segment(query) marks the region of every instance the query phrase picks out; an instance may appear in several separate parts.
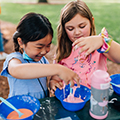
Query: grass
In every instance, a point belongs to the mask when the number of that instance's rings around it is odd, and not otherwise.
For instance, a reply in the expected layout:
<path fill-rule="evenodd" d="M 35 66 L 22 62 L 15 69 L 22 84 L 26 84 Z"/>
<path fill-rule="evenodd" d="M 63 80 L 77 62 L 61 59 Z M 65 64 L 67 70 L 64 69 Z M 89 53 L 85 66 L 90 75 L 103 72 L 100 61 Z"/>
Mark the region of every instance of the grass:
<path fill-rule="evenodd" d="M 109 33 L 115 41 L 119 42 L 120 44 L 120 25 L 119 27 L 120 23 L 119 25 L 120 21 L 120 16 L 119 18 L 120 14 L 119 12 L 120 8 L 120 3 L 98 3 L 100 4 L 95 3 L 93 4 L 88 4 L 88 5 L 92 12 L 95 19 L 95 23 L 97 31 L 97 34 L 101 32 L 100 31 L 102 27 L 106 27 Z"/>
<path fill-rule="evenodd" d="M 7 3 L 3 3 L 1 4 L 2 10 L 2 14 L 0 15 L 0 19 L 6 21 L 10 22 L 17 25 L 19 21 L 22 16 L 29 12 L 33 12 L 40 13 L 44 15 L 49 19 L 52 24 L 54 30 L 54 34 L 53 43 L 56 44 L 56 28 L 58 24 L 59 17 L 61 8 L 64 6 L 62 5 L 56 5 L 40 4 L 21 4 Z"/>
<path fill-rule="evenodd" d="M 7 21 L 17 25 L 21 17 L 25 14 L 29 12 L 35 12 L 43 14 L 49 19 L 52 24 L 54 30 L 54 34 L 53 43 L 56 44 L 56 29 L 58 24 L 61 8 L 65 5 L 63 4 L 58 5 L 44 4 L 27 4 L 9 3 L 1 3 L 2 10 L 2 14 L 0 15 L 0 19 L 4 21 Z M 106 27 L 109 33 L 113 38 L 116 41 L 120 43 L 120 36 L 119 32 L 120 30 L 119 23 L 120 19 L 119 15 L 120 7 L 120 3 L 100 3 L 94 2 L 96 3 L 87 3 L 88 6 L 92 12 L 95 19 L 95 23 L 97 32 L 97 34 L 99 34 L 102 28 L 105 27 Z"/>

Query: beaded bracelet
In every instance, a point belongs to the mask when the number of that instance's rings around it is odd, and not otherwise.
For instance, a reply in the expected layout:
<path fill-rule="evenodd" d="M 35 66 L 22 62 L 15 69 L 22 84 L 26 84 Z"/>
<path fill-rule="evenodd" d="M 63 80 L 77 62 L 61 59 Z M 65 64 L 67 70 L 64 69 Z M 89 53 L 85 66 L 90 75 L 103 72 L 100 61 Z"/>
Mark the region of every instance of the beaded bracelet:
<path fill-rule="evenodd" d="M 108 33 L 105 27 L 100 31 L 102 32 L 98 35 L 102 36 L 104 43 L 101 47 L 101 49 L 100 47 L 97 51 L 100 53 L 107 53 L 109 51 L 112 40 L 113 39 L 108 37 Z"/>

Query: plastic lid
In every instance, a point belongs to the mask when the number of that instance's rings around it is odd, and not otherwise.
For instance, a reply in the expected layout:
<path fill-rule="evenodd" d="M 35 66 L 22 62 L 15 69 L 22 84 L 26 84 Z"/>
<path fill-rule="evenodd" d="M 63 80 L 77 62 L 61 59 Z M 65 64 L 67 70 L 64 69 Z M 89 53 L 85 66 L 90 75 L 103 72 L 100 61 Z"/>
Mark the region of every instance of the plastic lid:
<path fill-rule="evenodd" d="M 106 83 L 110 81 L 111 79 L 109 75 L 106 71 L 101 70 L 97 70 L 94 72 L 93 73 L 90 78 L 91 80 L 91 82 L 104 83 Z"/>

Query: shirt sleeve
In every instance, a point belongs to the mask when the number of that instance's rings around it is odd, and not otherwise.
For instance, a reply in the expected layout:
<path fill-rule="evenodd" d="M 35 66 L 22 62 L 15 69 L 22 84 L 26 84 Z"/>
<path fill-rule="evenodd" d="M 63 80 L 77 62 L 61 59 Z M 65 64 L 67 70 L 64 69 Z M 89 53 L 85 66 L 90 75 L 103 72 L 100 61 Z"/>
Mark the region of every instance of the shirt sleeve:
<path fill-rule="evenodd" d="M 12 53 L 8 55 L 4 63 L 3 64 L 3 69 L 1 73 L 1 76 L 9 77 L 8 76 L 10 77 L 11 76 L 8 71 L 8 65 L 10 60 L 14 58 L 16 58 L 20 60 L 22 62 L 23 62 L 23 58 L 21 54 L 19 53 Z"/>
<path fill-rule="evenodd" d="M 43 64 L 49 64 L 49 62 L 46 58 L 46 57 L 43 56 L 41 60 Z"/>

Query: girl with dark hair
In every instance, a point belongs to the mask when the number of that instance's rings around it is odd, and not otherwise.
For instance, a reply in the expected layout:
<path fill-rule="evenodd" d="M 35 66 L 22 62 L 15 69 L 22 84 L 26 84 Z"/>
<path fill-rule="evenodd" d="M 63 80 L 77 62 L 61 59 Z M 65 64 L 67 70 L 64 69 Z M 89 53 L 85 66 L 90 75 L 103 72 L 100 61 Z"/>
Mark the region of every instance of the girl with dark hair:
<path fill-rule="evenodd" d="M 3 66 L 3 70 L 1 74 L 2 76 L 6 76 L 8 78 L 9 88 L 10 88 L 9 97 L 11 97 L 17 95 L 30 95 L 39 99 L 43 98 L 48 96 L 47 81 L 47 76 L 57 75 L 60 79 L 64 80 L 67 85 L 71 80 L 72 84 L 74 79 L 79 85 L 79 78 L 77 74 L 71 70 L 61 65 L 53 64 L 49 64 L 48 60 L 44 57 L 50 50 L 50 46 L 52 42 L 53 34 L 53 30 L 51 24 L 48 19 L 44 16 L 40 14 L 32 13 L 28 13 L 22 17 L 13 36 L 14 44 L 15 48 L 15 52 L 9 54 L 5 61 Z"/>

